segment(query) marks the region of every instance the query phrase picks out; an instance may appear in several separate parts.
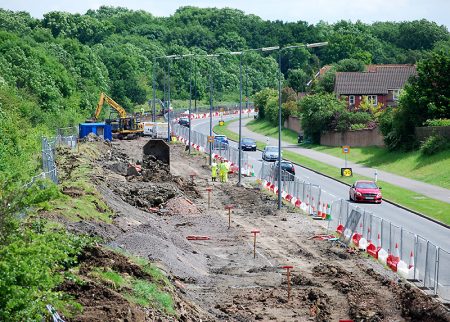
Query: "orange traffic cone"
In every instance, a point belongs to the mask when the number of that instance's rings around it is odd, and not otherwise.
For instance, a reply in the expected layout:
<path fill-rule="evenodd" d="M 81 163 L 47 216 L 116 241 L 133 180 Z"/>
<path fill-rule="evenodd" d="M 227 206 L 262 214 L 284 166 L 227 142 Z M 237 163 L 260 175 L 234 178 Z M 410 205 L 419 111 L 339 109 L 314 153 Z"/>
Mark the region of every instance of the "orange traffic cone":
<path fill-rule="evenodd" d="M 414 256 L 412 250 L 410 253 L 410 259 L 408 268 L 410 269 L 414 267 Z"/>

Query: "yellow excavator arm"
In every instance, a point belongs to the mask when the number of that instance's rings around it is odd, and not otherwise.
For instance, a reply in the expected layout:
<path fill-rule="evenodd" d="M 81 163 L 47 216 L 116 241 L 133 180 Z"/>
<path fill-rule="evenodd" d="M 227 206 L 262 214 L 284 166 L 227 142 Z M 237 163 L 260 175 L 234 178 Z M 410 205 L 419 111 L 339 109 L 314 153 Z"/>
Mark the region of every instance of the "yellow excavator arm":
<path fill-rule="evenodd" d="M 127 116 L 126 110 L 111 98 L 104 93 L 102 92 L 99 99 L 96 110 L 94 115 L 94 119 L 97 120 L 101 112 L 103 105 L 105 101 L 115 110 L 118 112 L 120 118 L 126 118 Z"/>

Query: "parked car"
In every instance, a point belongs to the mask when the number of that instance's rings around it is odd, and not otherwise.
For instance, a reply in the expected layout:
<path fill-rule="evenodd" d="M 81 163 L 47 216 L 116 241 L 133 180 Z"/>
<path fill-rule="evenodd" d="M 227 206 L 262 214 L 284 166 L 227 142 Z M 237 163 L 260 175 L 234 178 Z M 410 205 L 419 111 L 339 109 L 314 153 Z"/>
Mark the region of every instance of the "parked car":
<path fill-rule="evenodd" d="M 245 151 L 256 151 L 257 147 L 256 142 L 254 139 L 248 138 L 243 138 L 241 141 L 241 149 Z"/>
<path fill-rule="evenodd" d="M 213 149 L 216 150 L 227 150 L 229 145 L 229 142 L 226 136 L 224 135 L 216 135 L 214 138 Z"/>
<path fill-rule="evenodd" d="M 185 117 L 181 117 L 178 122 L 179 125 L 187 127 L 190 127 L 190 122 L 189 118 Z"/>
<path fill-rule="evenodd" d="M 382 199 L 381 187 L 378 187 L 375 182 L 371 181 L 359 180 L 354 183 L 350 188 L 349 195 L 349 199 L 352 201 L 361 202 L 365 201 L 370 202 L 381 203 Z"/>
<path fill-rule="evenodd" d="M 291 162 L 286 160 L 282 160 L 281 163 L 282 177 L 282 181 L 293 181 L 295 178 L 295 167 L 293 163 Z M 278 179 L 278 162 L 276 162 L 273 167 L 275 181 L 276 180 Z"/>
<path fill-rule="evenodd" d="M 273 162 L 278 160 L 278 147 L 274 146 L 266 146 L 263 151 L 262 154 L 262 159 L 265 161 Z"/>

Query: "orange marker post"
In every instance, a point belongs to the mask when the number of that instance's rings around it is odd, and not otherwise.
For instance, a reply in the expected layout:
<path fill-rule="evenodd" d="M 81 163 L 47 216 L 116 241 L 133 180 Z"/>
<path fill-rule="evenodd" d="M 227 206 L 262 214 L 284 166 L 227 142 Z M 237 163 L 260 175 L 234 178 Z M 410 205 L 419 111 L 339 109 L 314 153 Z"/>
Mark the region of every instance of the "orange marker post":
<path fill-rule="evenodd" d="M 254 260 L 256 257 L 256 235 L 261 232 L 258 230 L 252 230 L 251 232 L 254 236 Z"/>
<path fill-rule="evenodd" d="M 291 288 L 290 283 L 290 270 L 294 267 L 292 266 L 286 265 L 288 266 L 283 266 L 280 268 L 286 269 L 287 273 L 287 277 L 288 291 L 288 303 L 290 299 Z"/>
<path fill-rule="evenodd" d="M 234 205 L 233 205 L 229 204 L 231 205 L 227 205 L 226 204 L 225 209 L 228 210 L 229 224 L 228 229 L 232 228 L 231 227 L 231 209 L 235 208 L 234 207 Z"/>
<path fill-rule="evenodd" d="M 210 205 L 211 197 L 212 187 L 207 187 L 206 190 L 208 193 L 208 209 L 210 209 Z"/>

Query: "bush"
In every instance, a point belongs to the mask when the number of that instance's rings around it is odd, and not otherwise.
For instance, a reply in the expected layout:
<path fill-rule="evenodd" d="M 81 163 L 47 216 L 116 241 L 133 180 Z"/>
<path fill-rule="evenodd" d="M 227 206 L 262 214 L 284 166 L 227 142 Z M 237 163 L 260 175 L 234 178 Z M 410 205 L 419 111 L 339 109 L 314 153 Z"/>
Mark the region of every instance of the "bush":
<path fill-rule="evenodd" d="M 422 155 L 427 156 L 435 154 L 444 150 L 448 147 L 448 141 L 445 137 L 438 135 L 433 135 L 429 137 L 421 144 L 420 151 Z"/>
<path fill-rule="evenodd" d="M 366 128 L 366 125 L 361 123 L 357 123 L 359 124 L 352 124 L 350 129 L 353 130 L 361 130 Z"/>
<path fill-rule="evenodd" d="M 431 127 L 432 126 L 450 126 L 450 119 L 430 119 L 425 121 L 424 125 L 427 126 Z"/>

